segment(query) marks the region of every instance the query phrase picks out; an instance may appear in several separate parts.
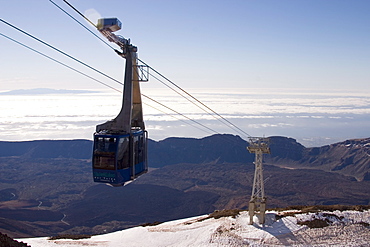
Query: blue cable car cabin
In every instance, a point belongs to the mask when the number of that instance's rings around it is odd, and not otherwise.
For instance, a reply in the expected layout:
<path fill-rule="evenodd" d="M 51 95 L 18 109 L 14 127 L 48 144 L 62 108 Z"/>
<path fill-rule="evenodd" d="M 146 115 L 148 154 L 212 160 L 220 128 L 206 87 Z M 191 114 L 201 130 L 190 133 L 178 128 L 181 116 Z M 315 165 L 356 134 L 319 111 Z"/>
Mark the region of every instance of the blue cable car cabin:
<path fill-rule="evenodd" d="M 146 143 L 147 137 L 147 131 L 139 130 L 129 134 L 102 134 L 96 133 L 94 136 L 93 161 L 93 174 L 94 182 L 99 182 L 111 184 L 113 186 L 122 186 L 126 183 L 147 172 L 148 170 L 146 155 L 146 151 L 147 147 Z"/>
<path fill-rule="evenodd" d="M 92 163 L 93 169 L 93 176 L 94 182 L 98 182 L 107 183 L 117 187 L 127 184 L 148 171 L 147 158 L 147 132 L 144 125 L 140 87 L 139 82 L 144 81 L 138 69 L 137 47 L 132 45 L 129 39 L 117 36 L 113 33 L 121 28 L 121 23 L 115 18 L 103 19 L 98 20 L 98 29 L 109 41 L 114 42 L 121 47 L 122 51 L 116 53 L 126 60 L 123 93 L 122 107 L 117 117 L 102 124 L 97 125 L 94 135 L 94 142 Z"/>

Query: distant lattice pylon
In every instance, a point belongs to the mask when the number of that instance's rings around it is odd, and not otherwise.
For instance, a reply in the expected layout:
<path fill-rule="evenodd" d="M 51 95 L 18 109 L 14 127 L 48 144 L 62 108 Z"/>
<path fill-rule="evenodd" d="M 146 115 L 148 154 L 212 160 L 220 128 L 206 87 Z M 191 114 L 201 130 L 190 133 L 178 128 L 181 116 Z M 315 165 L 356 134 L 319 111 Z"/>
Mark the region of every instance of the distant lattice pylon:
<path fill-rule="evenodd" d="M 264 190 L 263 167 L 263 154 L 270 154 L 269 142 L 269 138 L 255 137 L 250 137 L 249 145 L 247 149 L 251 153 L 255 153 L 255 171 L 251 198 L 249 202 L 249 208 L 250 224 L 253 224 L 253 215 L 259 215 L 259 224 L 265 224 L 266 198 Z"/>

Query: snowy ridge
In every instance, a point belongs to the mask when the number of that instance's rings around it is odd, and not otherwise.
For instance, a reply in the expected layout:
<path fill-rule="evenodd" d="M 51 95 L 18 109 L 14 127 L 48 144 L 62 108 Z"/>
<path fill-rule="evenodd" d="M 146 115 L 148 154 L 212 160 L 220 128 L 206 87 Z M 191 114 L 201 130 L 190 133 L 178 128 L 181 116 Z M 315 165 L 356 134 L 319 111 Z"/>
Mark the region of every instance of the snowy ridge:
<path fill-rule="evenodd" d="M 369 149 L 370 147 L 370 138 L 365 138 L 361 139 L 355 139 L 349 140 L 339 143 L 337 143 L 338 145 L 347 147 L 358 148 L 364 148 Z M 336 144 L 331 144 L 334 145 Z"/>
<path fill-rule="evenodd" d="M 282 212 L 268 211 L 266 215 L 266 225 L 257 224 L 249 225 L 249 219 L 248 212 L 244 211 L 235 217 L 208 218 L 208 215 L 172 221 L 153 226 L 143 227 L 137 227 L 107 234 L 94 236 L 88 239 L 73 240 L 69 239 L 49 240 L 45 237 L 41 238 L 18 239 L 34 247 L 46 247 L 57 246 L 61 247 L 84 246 L 115 247 L 123 246 L 127 247 L 184 246 L 295 246 L 366 246 L 370 241 L 370 210 L 361 212 L 357 211 L 325 211 L 314 213 L 305 213 L 288 211 Z M 309 222 L 317 219 L 321 222 L 326 222 L 328 227 L 312 228 L 300 222 Z M 286 212 L 287 216 L 281 217 Z M 258 221 L 257 216 L 254 221 Z"/>

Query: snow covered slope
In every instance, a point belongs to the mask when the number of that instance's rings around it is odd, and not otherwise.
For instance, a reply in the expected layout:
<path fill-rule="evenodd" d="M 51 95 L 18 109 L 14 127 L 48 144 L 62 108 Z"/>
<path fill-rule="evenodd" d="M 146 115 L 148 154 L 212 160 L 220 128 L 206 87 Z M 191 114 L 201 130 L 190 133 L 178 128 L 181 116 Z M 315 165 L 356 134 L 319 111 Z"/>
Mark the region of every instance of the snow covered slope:
<path fill-rule="evenodd" d="M 85 246 L 114 247 L 124 246 L 126 247 L 185 246 L 304 246 L 369 246 L 370 240 L 370 210 L 362 212 L 356 211 L 347 211 L 321 212 L 315 213 L 285 212 L 285 216 L 280 218 L 281 212 L 269 211 L 266 215 L 266 224 L 262 226 L 258 224 L 249 225 L 249 217 L 247 212 L 243 211 L 235 217 L 208 218 L 208 215 L 173 221 L 160 224 L 155 226 L 137 227 L 107 234 L 94 236 L 87 239 L 73 240 L 69 239 L 51 240 L 44 238 L 17 239 L 34 247 L 48 247 L 55 246 L 62 247 Z"/>

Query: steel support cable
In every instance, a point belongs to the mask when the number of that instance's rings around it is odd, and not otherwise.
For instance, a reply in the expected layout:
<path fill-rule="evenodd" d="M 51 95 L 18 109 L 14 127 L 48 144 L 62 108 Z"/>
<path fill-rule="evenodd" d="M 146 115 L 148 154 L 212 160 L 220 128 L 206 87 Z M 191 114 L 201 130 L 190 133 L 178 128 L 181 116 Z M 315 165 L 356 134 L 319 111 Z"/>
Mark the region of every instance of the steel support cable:
<path fill-rule="evenodd" d="M 196 123 L 209 130 L 218 134 L 220 134 L 220 133 L 200 123 L 195 120 L 190 118 L 179 112 L 174 110 L 167 106 L 151 98 L 150 97 L 143 94 L 140 95 L 145 96 L 143 97 L 147 98 L 160 105 L 176 113 L 177 114 L 182 116 L 191 121 Z"/>
<path fill-rule="evenodd" d="M 151 73 L 149 72 L 148 74 L 158 81 L 162 83 L 164 85 L 178 94 L 182 97 L 187 100 L 191 103 L 193 104 L 205 112 L 209 114 L 207 111 L 198 105 L 193 101 L 184 95 L 174 89 L 169 85 L 162 80 L 158 78 Z"/>
<path fill-rule="evenodd" d="M 143 104 L 145 104 L 154 109 L 159 111 L 176 119 L 186 124 L 205 132 L 209 134 L 216 133 L 222 136 L 216 136 L 216 137 L 227 141 L 232 144 L 235 144 L 236 142 L 235 140 L 228 137 L 223 136 L 222 134 L 211 129 L 201 124 L 195 120 L 191 119 L 180 113 L 179 113 L 172 109 L 150 98 L 149 97 L 142 94 L 142 96 L 146 97 L 151 100 L 176 113 L 188 119 L 193 122 L 197 123 L 197 124 L 202 126 L 202 127 L 206 128 L 212 132 L 207 132 L 206 130 L 202 129 L 199 127 L 183 120 L 184 119 L 181 119 L 172 114 L 168 113 L 165 112 L 155 107 L 143 102 Z"/>
<path fill-rule="evenodd" d="M 152 74 L 150 72 L 149 75 L 150 75 L 157 80 L 165 85 L 172 90 L 177 93 L 181 96 L 187 100 L 191 103 L 198 107 L 204 111 L 209 114 L 209 113 L 198 105 L 196 104 L 188 98 L 179 92 L 175 90 L 170 86 Z M 230 143 L 234 143 L 234 140 L 232 140 L 228 138 L 224 137 L 225 139 L 226 140 L 230 142 Z M 213 132 L 214 132 L 221 135 L 222 134 L 218 132 L 213 130 Z M 192 125 L 195 127 L 197 126 Z M 216 119 L 218 120 L 217 117 Z M 207 126 L 206 128 L 208 128 Z"/>
<path fill-rule="evenodd" d="M 146 63 L 140 59 L 138 57 L 138 60 L 149 68 L 164 79 L 183 92 L 190 97 L 203 106 L 216 115 L 223 120 L 229 124 L 228 126 L 234 130 L 236 130 L 231 127 L 237 128 L 238 132 L 243 134 L 247 136 L 247 137 L 251 137 L 250 135 L 225 118 L 219 114 L 203 103 L 199 100 L 183 89 L 170 80 L 162 74 Z M 209 114 L 213 116 L 213 115 L 208 112 L 207 113 Z M 223 121 L 219 120 L 220 121 L 222 122 Z M 225 124 L 224 122 L 223 124 Z"/>
<path fill-rule="evenodd" d="M 184 120 L 177 117 L 173 114 L 168 113 L 161 110 L 155 107 L 144 102 L 142 103 L 158 111 L 163 113 L 164 114 L 168 115 L 188 125 L 191 123 L 185 121 Z M 211 134 L 214 132 L 207 132 L 206 130 L 202 129 L 199 127 L 195 125 L 191 124 L 191 126 L 196 128 L 200 130 L 209 133 L 207 134 Z M 171 110 L 175 112 L 175 111 L 171 109 Z M 144 97 L 146 97 L 145 95 Z M 186 117 L 185 115 L 184 117 Z"/>
<path fill-rule="evenodd" d="M 79 11 L 72 5 L 67 1 L 66 0 L 62 0 L 68 5 L 79 14 L 86 20 L 91 24 L 96 27 L 96 25 L 92 22 Z"/>
<path fill-rule="evenodd" d="M 199 105 L 198 105 L 190 99 L 182 94 L 160 79 L 153 75 L 154 74 L 149 73 L 149 75 L 150 75 L 157 80 L 175 92 L 199 108 L 219 121 L 223 124 L 229 127 L 233 130 L 236 131 L 224 122 L 221 121 L 221 120 L 210 113 L 208 112 Z M 237 127 L 235 127 L 242 131 L 241 135 L 245 134 L 248 139 L 250 136 L 250 135 Z M 231 143 L 234 143 L 234 140 L 224 137 L 225 139 Z M 225 119 L 221 116 L 225 121 L 229 122 L 229 121 Z M 204 105 L 203 103 L 199 101 L 202 104 L 200 105 Z M 215 132 L 219 134 L 221 133 L 217 132 Z M 145 65 L 146 65 L 149 67 L 146 63 Z M 143 61 L 140 62 L 144 63 Z M 193 96 L 190 97 L 194 98 Z M 205 106 L 205 107 L 209 108 L 206 106 Z M 166 79 L 168 80 L 167 77 Z M 198 101 L 197 98 L 196 100 Z M 232 122 L 231 124 L 233 125 Z"/>
<path fill-rule="evenodd" d="M 50 2 L 67 15 L 71 18 L 78 23 L 89 32 L 104 43 L 112 49 L 115 50 L 115 48 L 109 44 L 109 43 L 104 40 L 99 36 L 96 34 L 83 24 L 71 15 L 57 4 L 51 0 L 49 0 Z M 84 17 L 85 19 L 86 20 L 95 27 L 97 26 L 88 19 L 83 16 L 79 11 L 75 9 L 78 13 Z M 67 1 L 63 1 L 65 2 L 73 8 Z"/>
<path fill-rule="evenodd" d="M 181 96 L 187 100 L 191 103 L 193 104 L 207 113 L 210 114 L 210 113 L 203 109 L 203 108 L 196 104 L 188 98 L 179 92 L 174 89 L 170 86 L 152 74 L 150 72 L 149 75 L 150 75 L 157 80 L 172 90 L 177 93 Z M 211 115 L 217 120 L 220 120 L 215 117 L 216 116 Z M 215 132 L 219 134 L 221 133 Z M 227 141 L 231 141 L 233 140 L 229 140 Z M 224 124 L 226 123 L 221 122 Z"/>
<path fill-rule="evenodd" d="M 105 41 L 98 36 L 94 33 L 88 28 L 87 27 L 72 16 L 62 8 L 55 3 L 51 0 L 48 0 L 52 3 L 58 8 L 74 20 L 91 33 L 100 40 L 106 44 L 112 49 L 116 51 L 116 49 L 115 49 Z M 74 10 L 81 16 L 86 20 L 92 25 L 96 28 L 98 27 L 84 15 L 77 9 L 67 1 L 65 0 L 63 0 L 64 2 Z M 142 96 L 146 97 L 151 100 L 161 105 L 166 108 L 170 109 L 171 111 L 175 112 L 180 115 L 192 121 L 196 121 L 192 119 L 191 119 L 180 113 L 174 110 L 147 96 L 142 94 Z M 176 91 L 174 92 L 176 92 L 180 95 L 188 100 L 192 103 L 197 105 L 180 93 Z M 218 132 L 208 128 L 208 127 L 203 125 L 203 127 L 204 127 L 216 133 L 218 133 Z M 171 87 L 163 82 L 162 83 L 173 90 Z M 151 74 L 149 75 L 151 75 L 159 81 L 162 81 Z M 205 110 L 201 108 L 204 112 Z M 140 59 L 137 60 L 141 61 Z"/>
<path fill-rule="evenodd" d="M 116 91 L 120 92 L 122 92 L 117 89 L 103 82 L 88 75 L 68 65 L 53 58 L 47 55 L 32 48 L 24 44 L 1 33 L 0 34 L 0 35 L 22 46 L 32 51 L 49 59 L 61 65 L 70 69 L 95 81 Z"/>
<path fill-rule="evenodd" d="M 140 59 L 138 57 L 138 60 L 156 73 L 163 78 L 169 82 L 183 92 L 210 111 L 214 114 L 218 116 L 220 118 L 217 118 L 213 115 L 194 103 L 192 102 L 194 104 L 207 113 L 214 117 L 222 123 L 226 125 L 235 131 L 235 130 L 241 134 L 246 136 L 247 137 L 251 137 L 248 133 L 244 131 L 234 124 L 219 114 L 203 103 L 177 85 L 166 77 L 150 66 Z M 84 15 L 77 9 L 67 1 L 63 0 L 63 1 L 80 15 L 95 27 L 97 26 L 93 23 Z M 80 25 L 84 26 L 85 29 L 89 29 L 79 22 L 77 22 L 81 24 Z M 101 40 L 105 43 L 107 43 L 106 42 L 99 38 Z M 110 46 L 113 50 L 115 50 L 114 48 Z M 221 118 L 224 122 L 220 121 Z M 178 93 L 178 92 L 171 88 L 173 90 Z M 89 32 L 91 32 L 90 29 Z"/>
<path fill-rule="evenodd" d="M 57 51 L 62 54 L 79 63 L 87 67 L 104 76 L 110 79 L 123 85 L 121 82 L 98 70 L 89 65 L 66 53 L 59 49 L 32 35 L 13 25 L 9 23 L 2 19 L 0 19 L 0 21 L 9 26 L 26 35 L 51 48 L 56 51 Z"/>
<path fill-rule="evenodd" d="M 84 65 L 98 73 L 99 73 L 120 84 L 123 85 L 121 82 L 109 76 L 90 66 L 73 57 L 62 51 L 56 48 L 28 33 L 3 20 L 1 18 L 0 21 L 1 21 L 10 26 L 32 38 L 44 44 L 70 58 Z M 194 97 L 181 88 L 179 87 L 167 78 L 153 68 L 148 65 L 144 62 L 142 60 L 138 59 L 141 62 L 147 66 L 159 75 L 184 92 L 201 104 L 223 119 L 224 119 L 224 121 L 228 122 L 233 126 L 240 130 L 240 129 L 230 122 L 214 111 Z M 76 19 L 74 18 L 70 15 L 64 10 L 54 3 L 53 1 L 49 0 L 51 2 L 57 7 L 90 32 L 111 48 L 116 51 L 116 49 L 115 49 L 99 37 L 89 30 L 89 29 Z M 189 118 L 182 114 L 170 108 L 165 106 L 167 108 L 178 114 L 183 116 L 192 121 L 203 126 L 204 127 L 216 133 L 220 134 L 220 133 L 211 129 L 204 125 L 199 123 L 194 120 Z M 62 0 L 67 4 L 85 19 L 91 24 L 96 27 L 97 26 L 70 4 L 66 1 Z M 145 98 L 146 96 L 142 94 Z M 201 108 L 204 112 L 205 110 Z M 156 102 L 160 104 L 162 103 Z M 245 132 L 241 130 L 241 131 L 245 133 Z M 211 113 L 206 112 L 209 114 Z M 249 136 L 247 133 L 246 134 Z"/>
<path fill-rule="evenodd" d="M 76 72 L 103 85 L 108 87 L 120 93 L 122 93 L 123 92 L 111 86 L 82 72 L 72 67 L 53 58 L 43 53 L 36 50 L 31 47 L 24 44 L 8 36 L 1 33 L 0 34 L 0 35 L 24 47 L 32 51 L 49 59 L 59 64 Z M 142 96 L 147 98 L 152 101 L 174 112 L 203 127 L 213 132 L 217 133 L 219 133 L 215 131 L 200 123 L 195 120 L 191 119 L 188 117 L 174 110 L 155 100 L 150 97 L 143 94 L 141 94 Z M 163 113 L 171 116 L 187 124 L 190 124 L 186 122 L 178 118 L 177 118 L 173 115 L 162 111 L 146 103 L 146 105 L 147 105 Z M 194 125 L 191 125 L 203 131 L 206 131 Z M 117 82 L 122 85 L 124 85 L 120 82 Z"/>

